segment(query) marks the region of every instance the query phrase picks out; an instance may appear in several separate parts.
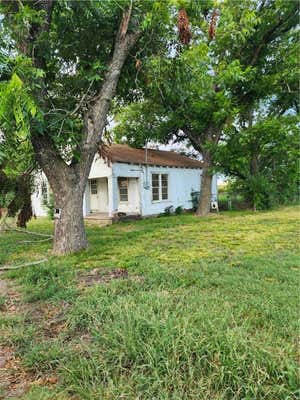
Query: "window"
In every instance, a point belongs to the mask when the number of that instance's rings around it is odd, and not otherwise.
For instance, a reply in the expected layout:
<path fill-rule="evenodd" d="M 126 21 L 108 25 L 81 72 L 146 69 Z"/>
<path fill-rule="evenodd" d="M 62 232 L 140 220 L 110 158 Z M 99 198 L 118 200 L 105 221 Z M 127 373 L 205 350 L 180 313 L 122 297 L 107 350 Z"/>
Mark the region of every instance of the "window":
<path fill-rule="evenodd" d="M 152 199 L 153 201 L 166 200 L 168 199 L 168 175 L 166 174 L 152 174 Z"/>
<path fill-rule="evenodd" d="M 168 198 L 168 175 L 166 174 L 162 174 L 161 177 L 161 196 L 162 200 L 167 200 Z"/>
<path fill-rule="evenodd" d="M 120 202 L 127 202 L 128 200 L 128 179 L 126 178 L 118 178 L 119 194 L 119 198 Z"/>
<path fill-rule="evenodd" d="M 92 179 L 90 182 L 90 184 L 91 194 L 96 195 L 98 191 L 97 190 L 97 181 L 96 179 Z"/>
<path fill-rule="evenodd" d="M 160 178 L 159 180 L 160 175 L 158 174 L 152 174 L 152 200 L 155 201 L 159 200 L 159 184 Z"/>

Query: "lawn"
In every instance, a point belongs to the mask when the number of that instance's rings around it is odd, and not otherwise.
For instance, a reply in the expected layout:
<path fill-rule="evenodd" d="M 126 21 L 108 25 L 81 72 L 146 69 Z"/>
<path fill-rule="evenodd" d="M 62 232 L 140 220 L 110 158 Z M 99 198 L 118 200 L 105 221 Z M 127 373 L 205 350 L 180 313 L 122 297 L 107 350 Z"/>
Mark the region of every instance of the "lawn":
<path fill-rule="evenodd" d="M 268 212 L 225 212 L 202 219 L 187 215 L 153 218 L 140 221 L 118 223 L 104 228 L 88 227 L 89 249 L 78 254 L 60 258 L 51 256 L 51 242 L 21 243 L 25 240 L 40 240 L 22 233 L 12 232 L 0 235 L 0 264 L 18 264 L 32 260 L 49 259 L 45 263 L 1 274 L 2 286 L 8 284 L 0 300 L 0 349 L 9 361 L 2 370 L 2 399 L 12 395 L 25 400 L 109 399 L 172 400 L 196 399 L 290 400 L 299 398 L 298 364 L 299 270 L 299 207 L 294 206 Z M 45 233 L 52 231 L 52 223 L 44 219 L 31 221 L 28 229 Z"/>

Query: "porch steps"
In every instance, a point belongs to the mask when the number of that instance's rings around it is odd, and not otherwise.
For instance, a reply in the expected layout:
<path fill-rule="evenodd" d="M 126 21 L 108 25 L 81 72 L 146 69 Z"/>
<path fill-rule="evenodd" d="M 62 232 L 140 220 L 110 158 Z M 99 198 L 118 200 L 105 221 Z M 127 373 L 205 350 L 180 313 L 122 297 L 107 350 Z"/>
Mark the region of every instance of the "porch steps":
<path fill-rule="evenodd" d="M 87 224 L 95 225 L 100 226 L 104 226 L 111 225 L 112 223 L 112 219 L 108 214 L 102 213 L 92 213 L 84 217 Z"/>

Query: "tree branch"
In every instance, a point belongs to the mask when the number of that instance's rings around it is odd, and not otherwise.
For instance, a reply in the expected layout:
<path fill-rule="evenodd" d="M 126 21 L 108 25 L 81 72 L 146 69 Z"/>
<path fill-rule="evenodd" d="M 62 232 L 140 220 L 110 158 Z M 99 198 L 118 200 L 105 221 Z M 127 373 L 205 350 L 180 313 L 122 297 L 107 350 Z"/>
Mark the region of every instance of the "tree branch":
<path fill-rule="evenodd" d="M 68 167 L 54 146 L 50 139 L 45 135 L 43 135 L 32 133 L 31 137 L 31 141 L 33 146 L 36 159 L 39 164 L 42 168 L 46 175 L 49 181 L 52 188 L 54 189 L 56 185 L 61 185 L 61 181 L 63 181 L 66 177 L 66 172 Z M 61 175 L 60 179 L 58 179 L 57 174 Z"/>
<path fill-rule="evenodd" d="M 113 54 L 106 73 L 104 79 L 103 83 L 98 95 L 92 99 L 91 104 L 84 117 L 85 123 L 85 128 L 81 146 L 82 152 L 82 156 L 80 160 L 81 169 L 89 168 L 100 143 L 102 138 L 102 134 L 107 122 L 106 118 L 110 107 L 111 102 L 116 92 L 117 86 L 123 65 L 130 51 L 136 43 L 141 34 L 141 30 L 137 27 L 135 32 L 129 32 L 129 24 L 132 12 L 132 1 L 130 7 L 124 11 L 116 38 Z"/>
<path fill-rule="evenodd" d="M 278 22 L 266 32 L 261 40 L 261 44 L 256 48 L 254 52 L 253 57 L 250 63 L 251 66 L 255 65 L 259 57 L 262 50 L 267 44 L 271 42 L 273 35 L 276 31 L 278 29 L 283 27 L 285 23 L 286 23 L 294 16 L 294 12 L 291 12 L 287 17 L 286 19 L 282 19 L 281 17 L 278 18 Z M 289 30 L 289 26 L 288 28 L 282 30 L 283 33 Z"/>

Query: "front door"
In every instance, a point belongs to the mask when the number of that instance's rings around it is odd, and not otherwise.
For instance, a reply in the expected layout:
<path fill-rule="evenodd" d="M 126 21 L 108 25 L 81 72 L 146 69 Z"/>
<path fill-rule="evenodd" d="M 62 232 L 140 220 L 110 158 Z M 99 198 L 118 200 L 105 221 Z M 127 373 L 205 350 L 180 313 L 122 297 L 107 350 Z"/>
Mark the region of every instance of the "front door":
<path fill-rule="evenodd" d="M 100 210 L 99 193 L 98 180 L 96 179 L 91 179 L 90 182 L 90 204 L 91 212 L 99 212 Z"/>
<path fill-rule="evenodd" d="M 99 211 L 103 213 L 109 212 L 108 211 L 108 187 L 107 178 L 102 178 L 98 180 L 98 191 L 99 197 L 98 195 L 99 203 Z"/>
<path fill-rule="evenodd" d="M 91 179 L 90 182 L 90 208 L 92 213 L 104 213 L 108 212 L 108 187 L 107 178 L 99 178 L 97 179 Z"/>

